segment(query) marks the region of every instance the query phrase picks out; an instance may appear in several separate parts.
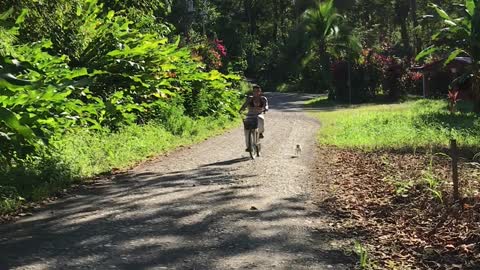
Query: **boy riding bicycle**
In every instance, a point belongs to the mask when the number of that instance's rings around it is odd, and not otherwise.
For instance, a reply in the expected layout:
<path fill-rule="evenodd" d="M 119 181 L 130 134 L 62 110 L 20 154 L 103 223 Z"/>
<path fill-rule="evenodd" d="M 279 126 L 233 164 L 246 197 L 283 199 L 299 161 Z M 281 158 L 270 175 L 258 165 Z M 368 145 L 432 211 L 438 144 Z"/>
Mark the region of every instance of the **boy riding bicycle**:
<path fill-rule="evenodd" d="M 248 113 L 247 111 L 246 121 L 249 119 L 258 119 L 258 123 L 259 137 L 260 139 L 264 138 L 264 116 L 261 114 L 269 110 L 268 103 L 268 99 L 264 96 L 262 96 L 262 91 L 260 86 L 255 84 L 253 87 L 253 96 L 248 96 L 246 100 L 240 109 L 240 113 L 241 112 L 248 107 Z M 249 148 L 248 137 L 248 131 L 249 130 L 245 129 L 245 135 L 247 148 L 246 151 L 249 151 L 248 146 Z"/>

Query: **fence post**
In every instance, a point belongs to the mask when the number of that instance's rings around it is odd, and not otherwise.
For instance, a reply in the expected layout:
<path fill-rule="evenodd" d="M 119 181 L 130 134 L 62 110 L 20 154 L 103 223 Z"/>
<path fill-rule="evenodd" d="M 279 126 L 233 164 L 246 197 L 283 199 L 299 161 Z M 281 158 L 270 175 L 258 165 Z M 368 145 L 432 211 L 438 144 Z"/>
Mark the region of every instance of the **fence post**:
<path fill-rule="evenodd" d="M 453 140 L 450 140 L 450 146 L 452 162 L 452 171 L 453 189 L 453 193 L 454 201 L 459 201 L 460 197 L 459 193 L 459 189 L 458 168 L 458 151 L 457 144 L 456 140 L 451 139 Z"/>

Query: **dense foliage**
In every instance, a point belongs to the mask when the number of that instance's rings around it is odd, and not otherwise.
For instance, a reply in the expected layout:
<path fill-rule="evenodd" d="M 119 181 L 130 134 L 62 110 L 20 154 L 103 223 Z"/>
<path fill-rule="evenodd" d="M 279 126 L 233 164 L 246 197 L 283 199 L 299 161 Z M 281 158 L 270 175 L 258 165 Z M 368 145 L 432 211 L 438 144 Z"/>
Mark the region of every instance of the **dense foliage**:
<path fill-rule="evenodd" d="M 466 67 L 466 71 L 457 76 L 454 82 L 460 82 L 455 84 L 453 91 L 459 91 L 458 86 L 465 82 L 469 82 L 471 86 L 471 97 L 475 102 L 477 112 L 480 112 L 480 20 L 480 2 L 472 0 L 465 0 L 465 2 L 455 14 L 459 14 L 454 17 L 450 15 L 442 8 L 434 4 L 432 6 L 441 18 L 444 26 L 436 32 L 432 37 L 433 45 L 422 51 L 417 57 L 418 60 L 438 52 L 442 55 L 445 55 L 445 65 L 451 62 L 458 56 L 466 56 L 471 60 L 471 64 Z"/>
<path fill-rule="evenodd" d="M 445 20 L 430 4 L 442 7 L 445 14 L 451 14 L 452 18 L 464 18 L 468 20 L 471 15 L 464 11 L 466 6 L 470 6 L 477 1 L 416 0 L 402 1 L 394 0 L 323 1 L 307 0 L 298 1 L 276 0 L 237 0 L 231 1 L 209 0 L 193 0 L 189 1 L 174 1 L 170 20 L 179 32 L 184 33 L 189 42 L 204 44 L 206 39 L 222 39 L 229 52 L 223 64 L 225 70 L 230 69 L 244 71 L 247 76 L 256 79 L 268 90 L 288 91 L 329 92 L 331 98 L 347 102 L 363 102 L 380 95 L 386 96 L 391 100 L 397 100 L 408 94 L 422 94 L 422 74 L 410 71 L 412 67 L 449 56 L 446 52 L 439 51 L 430 58 L 415 60 L 416 55 L 431 44 L 431 37 L 446 26 Z M 445 97 L 451 80 L 436 84 L 432 81 L 432 90 L 438 96 Z M 445 44 L 446 39 L 439 39 L 434 44 Z M 464 24 L 453 19 L 446 23 Z M 459 40 L 463 40 L 462 36 L 454 36 Z"/>
<path fill-rule="evenodd" d="M 180 134 L 191 122 L 226 117 L 235 119 L 240 93 L 237 89 L 242 85 L 239 74 L 256 80 L 266 90 L 328 93 L 330 99 L 350 103 L 371 101 L 381 95 L 394 102 L 409 94 L 422 94 L 423 82 L 428 81 L 422 73 L 412 71 L 411 67 L 441 59 L 451 60 L 457 56 L 468 56 L 474 61 L 456 82 L 446 81 L 435 94 L 446 98 L 448 88 L 455 88 L 459 80 L 465 85 L 472 86 L 473 100 L 479 105 L 478 74 L 478 0 L 415 0 L 359 0 L 355 1 L 337 0 L 236 0 L 130 1 L 108 0 L 5 0 L 0 3 L 0 145 L 0 173 L 10 174 L 35 158 L 54 155 L 54 145 L 70 132 L 78 130 L 106 134 L 122 132 L 126 128 L 154 123 L 172 134 Z M 175 118 L 183 119 L 181 125 L 173 123 Z"/>
<path fill-rule="evenodd" d="M 235 119 L 240 95 L 238 88 L 240 77 L 233 74 L 227 75 L 218 71 L 221 66 L 199 56 L 197 46 L 180 45 L 180 38 L 172 35 L 170 24 L 164 22 L 169 6 L 161 1 L 156 2 L 79 0 L 75 1 L 44 1 L 40 2 L 16 1 L 0 4 L 0 142 L 0 187 L 12 179 L 12 172 L 30 165 L 33 157 L 44 159 L 59 150 L 52 145 L 73 130 L 87 130 L 100 133 L 121 131 L 126 126 L 142 125 L 153 122 L 162 126 L 166 131 L 181 136 L 189 121 L 183 119 L 222 118 Z M 227 51 L 220 41 L 215 41 L 208 53 L 217 55 L 216 61 L 221 62 Z M 173 123 L 182 120 L 181 125 Z"/>

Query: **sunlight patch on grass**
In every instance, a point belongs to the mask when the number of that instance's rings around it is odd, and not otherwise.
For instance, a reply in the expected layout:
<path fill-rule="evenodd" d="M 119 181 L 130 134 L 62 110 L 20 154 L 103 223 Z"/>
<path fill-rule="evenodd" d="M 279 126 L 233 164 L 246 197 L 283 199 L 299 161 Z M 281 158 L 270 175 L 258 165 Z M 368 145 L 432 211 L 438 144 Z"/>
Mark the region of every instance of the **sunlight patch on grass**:
<path fill-rule="evenodd" d="M 451 138 L 455 138 L 461 147 L 472 149 L 480 149 L 480 117 L 472 113 L 457 113 L 452 115 L 446 108 L 446 101 L 420 100 L 407 102 L 399 104 L 377 105 L 365 105 L 348 108 L 339 108 L 334 111 L 328 111 L 315 113 L 316 117 L 321 121 L 322 125 L 319 135 L 319 141 L 321 145 L 330 145 L 345 148 L 358 148 L 367 150 L 382 149 L 395 149 L 433 147 L 447 147 Z"/>

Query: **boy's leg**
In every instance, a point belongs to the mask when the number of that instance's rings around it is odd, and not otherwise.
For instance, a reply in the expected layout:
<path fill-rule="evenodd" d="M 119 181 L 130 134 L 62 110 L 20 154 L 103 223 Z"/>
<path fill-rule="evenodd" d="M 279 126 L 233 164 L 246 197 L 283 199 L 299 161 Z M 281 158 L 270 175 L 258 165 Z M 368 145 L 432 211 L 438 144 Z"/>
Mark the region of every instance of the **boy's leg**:
<path fill-rule="evenodd" d="M 260 134 L 260 138 L 263 138 L 264 128 L 264 121 L 265 123 L 264 117 L 263 115 L 259 115 L 258 118 L 258 129 Z"/>

